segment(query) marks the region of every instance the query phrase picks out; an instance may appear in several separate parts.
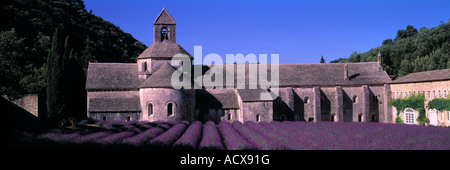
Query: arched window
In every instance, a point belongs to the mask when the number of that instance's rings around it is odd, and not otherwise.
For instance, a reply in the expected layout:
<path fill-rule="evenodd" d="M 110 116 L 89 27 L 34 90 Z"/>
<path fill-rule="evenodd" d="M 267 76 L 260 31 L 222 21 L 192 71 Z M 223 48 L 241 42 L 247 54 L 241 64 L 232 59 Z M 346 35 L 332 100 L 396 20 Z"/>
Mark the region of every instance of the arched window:
<path fill-rule="evenodd" d="M 357 103 L 357 96 L 355 94 L 352 99 L 353 103 Z"/>
<path fill-rule="evenodd" d="M 258 113 L 256 116 L 256 121 L 259 122 L 260 120 L 260 115 Z"/>
<path fill-rule="evenodd" d="M 107 120 L 106 116 L 103 115 L 102 117 L 101 115 L 101 119 L 105 121 Z"/>
<path fill-rule="evenodd" d="M 153 115 L 153 104 L 152 103 L 148 103 L 148 115 L 149 117 Z"/>
<path fill-rule="evenodd" d="M 331 122 L 334 122 L 335 120 L 335 116 L 336 116 L 333 112 L 331 115 Z"/>
<path fill-rule="evenodd" d="M 441 96 L 441 92 L 442 91 L 438 90 L 438 95 L 439 99 Z"/>
<path fill-rule="evenodd" d="M 307 104 L 309 103 L 309 97 L 305 97 L 304 99 L 304 103 Z"/>
<path fill-rule="evenodd" d="M 376 122 L 376 117 L 373 113 L 371 117 L 371 122 Z"/>
<path fill-rule="evenodd" d="M 161 30 L 161 41 L 168 40 L 169 39 L 168 35 L 169 37 L 169 30 L 166 28 L 164 26 Z"/>
<path fill-rule="evenodd" d="M 448 91 L 444 90 L 444 98 L 447 98 L 447 92 Z"/>
<path fill-rule="evenodd" d="M 362 122 L 362 113 L 361 113 L 359 114 L 358 115 L 358 122 Z"/>
<path fill-rule="evenodd" d="M 174 104 L 172 103 L 168 103 L 167 106 L 167 116 L 173 116 L 174 112 Z"/>
<path fill-rule="evenodd" d="M 413 124 L 414 122 L 414 110 L 409 108 L 408 107 L 405 111 L 405 123 L 408 124 Z"/>
<path fill-rule="evenodd" d="M 429 90 L 428 92 L 428 97 L 429 99 L 431 94 Z"/>
<path fill-rule="evenodd" d="M 228 113 L 227 116 L 227 120 L 231 120 L 231 113 Z M 258 114 L 257 117 L 258 119 Z"/>
<path fill-rule="evenodd" d="M 129 122 L 127 121 L 131 121 L 131 116 L 129 115 L 126 116 L 126 121 Z"/>

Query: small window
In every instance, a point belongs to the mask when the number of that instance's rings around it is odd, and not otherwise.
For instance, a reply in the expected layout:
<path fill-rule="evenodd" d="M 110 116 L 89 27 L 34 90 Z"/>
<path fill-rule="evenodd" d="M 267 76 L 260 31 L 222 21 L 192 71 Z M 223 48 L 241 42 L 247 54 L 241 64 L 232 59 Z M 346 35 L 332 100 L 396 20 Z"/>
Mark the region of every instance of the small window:
<path fill-rule="evenodd" d="M 228 113 L 227 116 L 227 120 L 231 120 L 231 113 Z M 257 117 L 258 119 L 258 116 Z"/>
<path fill-rule="evenodd" d="M 439 99 L 441 96 L 441 92 L 442 91 L 438 90 L 438 95 Z"/>
<path fill-rule="evenodd" d="M 305 97 L 304 99 L 304 103 L 307 104 L 309 103 L 309 97 Z"/>
<path fill-rule="evenodd" d="M 102 120 L 106 121 L 107 120 L 106 116 L 103 115 L 101 118 Z"/>
<path fill-rule="evenodd" d="M 448 111 L 447 114 L 447 120 L 450 121 L 450 111 Z"/>
<path fill-rule="evenodd" d="M 314 122 L 314 118 L 310 117 L 309 119 L 308 117 L 308 122 Z"/>
<path fill-rule="evenodd" d="M 429 99 L 431 94 L 429 90 L 428 92 L 428 97 Z"/>
<path fill-rule="evenodd" d="M 357 97 L 358 96 L 354 95 L 352 101 L 354 102 L 352 103 L 357 103 Z"/>
<path fill-rule="evenodd" d="M 166 28 L 162 28 L 161 31 L 161 41 L 168 40 L 169 39 L 168 35 L 169 37 L 169 30 Z"/>
<path fill-rule="evenodd" d="M 433 96 L 431 97 L 435 98 L 436 97 L 436 93 L 433 89 Z"/>
<path fill-rule="evenodd" d="M 260 115 L 258 113 L 256 116 L 256 121 L 259 122 L 260 120 Z"/>
<path fill-rule="evenodd" d="M 129 122 L 127 121 L 131 121 L 131 116 L 129 115 L 126 116 L 126 121 Z"/>
<path fill-rule="evenodd" d="M 362 122 L 362 114 L 361 112 L 358 116 L 358 122 Z"/>
<path fill-rule="evenodd" d="M 142 72 L 148 71 L 147 70 L 147 64 L 148 63 L 144 62 L 142 64 Z"/>
<path fill-rule="evenodd" d="M 167 116 L 173 116 L 174 110 L 174 104 L 172 103 L 168 103 L 167 106 Z"/>
<path fill-rule="evenodd" d="M 335 120 L 336 115 L 333 113 L 331 115 L 331 122 L 334 122 Z"/>
<path fill-rule="evenodd" d="M 448 91 L 444 90 L 444 98 L 447 98 L 447 92 Z"/>
<path fill-rule="evenodd" d="M 153 115 L 153 105 L 154 104 L 150 103 L 148 105 L 148 115 L 149 117 Z"/>
<path fill-rule="evenodd" d="M 372 117 L 371 122 L 376 122 L 376 117 L 373 113 L 371 117 L 371 119 Z"/>

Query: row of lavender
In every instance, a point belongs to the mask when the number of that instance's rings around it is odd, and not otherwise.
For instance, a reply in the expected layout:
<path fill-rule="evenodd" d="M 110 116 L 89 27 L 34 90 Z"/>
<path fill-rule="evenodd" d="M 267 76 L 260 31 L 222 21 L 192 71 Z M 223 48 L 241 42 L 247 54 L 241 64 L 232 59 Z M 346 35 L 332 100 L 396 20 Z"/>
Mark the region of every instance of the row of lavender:
<path fill-rule="evenodd" d="M 450 128 L 445 128 L 410 125 L 367 123 L 322 122 L 318 123 L 294 122 L 262 122 L 258 123 L 252 122 L 235 122 L 231 123 L 223 122 L 216 124 L 210 121 L 203 124 L 199 122 L 190 123 L 186 121 L 180 122 L 122 122 L 100 121 L 96 123 L 100 127 L 93 130 L 84 130 L 64 131 L 58 130 L 43 134 L 37 136 L 39 143 L 46 143 L 63 145 L 117 148 L 142 148 L 165 149 L 185 149 L 246 150 L 304 150 L 317 149 L 321 150 L 348 149 L 435 149 L 450 150 Z"/>

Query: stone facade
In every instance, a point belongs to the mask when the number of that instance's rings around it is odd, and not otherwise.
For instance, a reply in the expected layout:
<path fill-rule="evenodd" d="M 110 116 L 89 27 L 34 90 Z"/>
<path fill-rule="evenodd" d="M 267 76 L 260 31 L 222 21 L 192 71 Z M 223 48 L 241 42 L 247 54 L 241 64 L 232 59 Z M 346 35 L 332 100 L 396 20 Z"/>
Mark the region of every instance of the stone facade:
<path fill-rule="evenodd" d="M 448 98 L 450 94 L 449 95 L 450 85 L 450 80 L 435 80 L 422 82 L 424 81 L 417 81 L 411 82 L 401 82 L 397 83 L 396 81 L 390 85 L 392 98 L 405 98 L 410 96 L 413 94 L 417 95 L 420 94 L 425 94 L 425 106 L 427 106 L 430 101 L 436 98 Z M 428 124 L 438 126 L 450 126 L 450 111 L 445 110 L 441 112 L 433 109 L 425 109 L 426 115 L 430 121 Z M 413 122 L 406 122 L 406 112 L 407 108 L 400 112 L 400 118 L 406 123 L 419 124 L 416 120 L 419 115 L 418 111 L 413 110 Z M 396 107 L 392 107 L 392 113 L 397 113 Z M 391 117 L 394 121 L 397 116 L 396 114 L 392 114 Z M 449 73 L 450 73 L 450 69 L 446 69 Z"/>

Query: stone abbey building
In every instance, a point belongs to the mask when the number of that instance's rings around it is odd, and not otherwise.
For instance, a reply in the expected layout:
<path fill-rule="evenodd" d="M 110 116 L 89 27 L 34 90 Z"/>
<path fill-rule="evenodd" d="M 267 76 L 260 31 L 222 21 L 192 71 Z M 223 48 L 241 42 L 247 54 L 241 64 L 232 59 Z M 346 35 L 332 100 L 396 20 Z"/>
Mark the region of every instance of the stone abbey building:
<path fill-rule="evenodd" d="M 154 34 L 154 43 L 142 52 L 135 63 L 89 63 L 86 86 L 88 99 L 88 117 L 93 119 L 114 120 L 134 120 L 165 121 L 172 120 L 177 121 L 186 120 L 193 121 L 197 120 L 204 121 L 263 121 L 282 120 L 302 121 L 389 122 L 393 122 L 392 108 L 387 105 L 392 93 L 390 86 L 391 80 L 381 65 L 381 56 L 378 57 L 378 62 L 348 63 L 294 64 L 279 64 L 279 96 L 272 99 L 261 99 L 260 94 L 271 90 L 259 89 L 220 88 L 213 89 L 205 88 L 198 89 L 190 88 L 174 89 L 171 84 L 171 75 L 178 69 L 170 64 L 173 56 L 180 53 L 189 56 L 192 65 L 193 57 L 182 47 L 176 43 L 176 22 L 164 8 L 154 22 L 153 28 Z M 233 69 L 237 75 L 235 67 L 241 64 L 225 64 L 223 70 Z M 201 66 L 203 70 L 208 70 L 212 66 Z M 244 64 L 247 72 L 249 65 Z M 245 80 L 249 79 L 246 71 Z"/>

